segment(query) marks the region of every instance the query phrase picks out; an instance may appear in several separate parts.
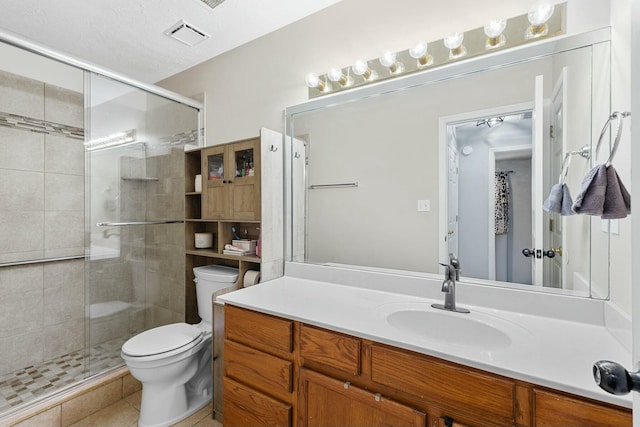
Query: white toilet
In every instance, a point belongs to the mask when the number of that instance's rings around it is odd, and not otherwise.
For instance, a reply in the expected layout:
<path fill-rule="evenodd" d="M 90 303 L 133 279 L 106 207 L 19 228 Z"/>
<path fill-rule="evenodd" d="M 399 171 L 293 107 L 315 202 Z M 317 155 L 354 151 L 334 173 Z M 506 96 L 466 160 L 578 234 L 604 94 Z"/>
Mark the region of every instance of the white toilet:
<path fill-rule="evenodd" d="M 138 427 L 152 427 L 168 426 L 191 415 L 211 401 L 213 383 L 211 366 L 212 360 L 212 298 L 214 293 L 235 283 L 238 277 L 238 269 L 229 267 L 211 265 L 194 268 L 198 313 L 202 320 L 199 324 L 175 323 L 147 330 L 131 338 L 123 344 L 121 354 L 127 365 L 132 376 L 142 382 L 142 397 Z"/>

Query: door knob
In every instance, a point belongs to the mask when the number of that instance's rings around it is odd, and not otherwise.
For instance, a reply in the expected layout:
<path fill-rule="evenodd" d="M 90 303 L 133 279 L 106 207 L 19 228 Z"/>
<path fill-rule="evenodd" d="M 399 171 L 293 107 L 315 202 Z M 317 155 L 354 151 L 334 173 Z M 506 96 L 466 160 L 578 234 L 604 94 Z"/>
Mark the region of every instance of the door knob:
<path fill-rule="evenodd" d="M 562 257 L 563 253 L 562 247 L 554 248 L 552 246 L 551 251 L 552 251 L 556 254 Z"/>
<path fill-rule="evenodd" d="M 597 385 L 604 390 L 612 394 L 621 395 L 629 393 L 631 391 L 640 391 L 640 372 L 628 372 L 623 366 L 615 362 L 602 360 L 595 363 L 593 367 L 593 373 L 594 379 Z"/>
<path fill-rule="evenodd" d="M 535 250 L 525 248 L 525 249 L 522 250 L 522 254 L 526 257 L 535 257 Z"/>

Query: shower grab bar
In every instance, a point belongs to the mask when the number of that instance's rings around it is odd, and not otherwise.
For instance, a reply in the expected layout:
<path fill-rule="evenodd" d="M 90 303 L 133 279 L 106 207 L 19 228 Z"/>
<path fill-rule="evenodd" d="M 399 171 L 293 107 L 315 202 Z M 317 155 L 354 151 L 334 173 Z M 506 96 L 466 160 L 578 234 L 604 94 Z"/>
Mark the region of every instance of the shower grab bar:
<path fill-rule="evenodd" d="M 328 184 L 318 184 L 310 185 L 309 189 L 314 189 L 335 188 L 344 188 L 357 187 L 359 186 L 358 182 L 352 182 L 354 183 L 350 183 Z"/>
<path fill-rule="evenodd" d="M 35 264 L 64 261 L 79 259 L 85 259 L 85 255 L 78 255 L 74 256 L 70 256 L 51 258 L 47 258 L 30 260 L 10 262 L 0 263 L 0 268 L 7 267 Z"/>
<path fill-rule="evenodd" d="M 163 220 L 159 221 L 151 221 L 129 222 L 100 222 L 96 224 L 99 227 L 126 226 L 143 225 L 171 224 L 176 223 L 184 223 L 184 220 Z"/>

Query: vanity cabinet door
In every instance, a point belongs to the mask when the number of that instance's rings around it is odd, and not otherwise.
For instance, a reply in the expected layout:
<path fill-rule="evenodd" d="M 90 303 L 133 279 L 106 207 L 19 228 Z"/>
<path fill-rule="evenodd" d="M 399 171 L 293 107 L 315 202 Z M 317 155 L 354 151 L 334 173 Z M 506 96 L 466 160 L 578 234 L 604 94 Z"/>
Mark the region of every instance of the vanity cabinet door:
<path fill-rule="evenodd" d="M 631 411 L 627 411 L 602 404 L 579 400 L 571 397 L 556 393 L 534 389 L 534 427 L 577 427 L 588 426 L 611 427 L 632 426 L 632 421 Z"/>
<path fill-rule="evenodd" d="M 302 368 L 300 374 L 298 425 L 311 427 L 342 426 L 358 427 L 383 426 L 426 426 L 426 414 L 407 406 L 390 400 L 377 394 L 359 388 L 339 380 Z"/>

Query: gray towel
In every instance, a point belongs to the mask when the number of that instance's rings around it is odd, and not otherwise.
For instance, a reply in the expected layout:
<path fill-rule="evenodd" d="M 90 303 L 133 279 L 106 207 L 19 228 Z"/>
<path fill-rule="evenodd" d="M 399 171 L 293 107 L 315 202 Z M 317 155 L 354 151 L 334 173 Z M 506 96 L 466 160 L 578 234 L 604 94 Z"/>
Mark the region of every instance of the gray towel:
<path fill-rule="evenodd" d="M 597 166 L 590 170 L 584 178 L 581 184 L 581 190 L 572 207 L 573 211 L 578 214 L 597 215 L 602 215 L 604 210 L 604 205 L 607 182 L 607 175 L 606 166 L 603 164 Z"/>
<path fill-rule="evenodd" d="M 558 213 L 564 216 L 572 215 L 575 213 L 572 209 L 573 202 L 568 188 L 566 184 L 556 183 L 558 184 L 553 185 L 548 196 L 543 205 L 544 210 L 550 212 Z"/>
<path fill-rule="evenodd" d="M 614 167 L 610 165 L 607 168 L 607 183 L 602 218 L 605 219 L 615 219 L 624 218 L 631 213 L 631 197 L 619 177 Z"/>

